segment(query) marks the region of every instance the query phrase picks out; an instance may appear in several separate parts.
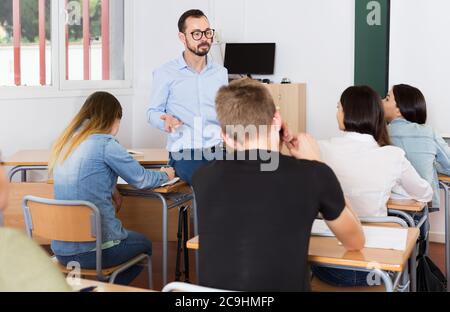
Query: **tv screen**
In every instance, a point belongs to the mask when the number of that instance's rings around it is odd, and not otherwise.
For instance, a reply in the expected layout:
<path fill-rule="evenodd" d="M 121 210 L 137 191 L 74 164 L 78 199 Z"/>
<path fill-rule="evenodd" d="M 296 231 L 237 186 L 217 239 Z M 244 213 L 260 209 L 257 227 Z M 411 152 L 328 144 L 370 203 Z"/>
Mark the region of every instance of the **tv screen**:
<path fill-rule="evenodd" d="M 224 65 L 227 69 L 229 74 L 239 74 L 244 75 L 248 74 L 267 75 L 271 75 L 274 73 L 275 51 L 276 43 L 226 43 Z"/>

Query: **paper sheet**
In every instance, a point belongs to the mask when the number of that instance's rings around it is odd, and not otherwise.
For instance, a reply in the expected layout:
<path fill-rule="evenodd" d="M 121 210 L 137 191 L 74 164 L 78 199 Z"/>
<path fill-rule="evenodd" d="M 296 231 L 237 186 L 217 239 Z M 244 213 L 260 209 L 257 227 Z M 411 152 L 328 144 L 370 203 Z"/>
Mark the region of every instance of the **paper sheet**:
<path fill-rule="evenodd" d="M 363 230 L 366 238 L 365 248 L 387 249 L 403 251 L 406 249 L 408 230 L 404 228 L 396 228 L 368 226 L 363 226 Z M 334 235 L 323 220 L 315 220 L 312 230 L 312 235 L 317 236 L 322 236 L 333 237 Z"/>

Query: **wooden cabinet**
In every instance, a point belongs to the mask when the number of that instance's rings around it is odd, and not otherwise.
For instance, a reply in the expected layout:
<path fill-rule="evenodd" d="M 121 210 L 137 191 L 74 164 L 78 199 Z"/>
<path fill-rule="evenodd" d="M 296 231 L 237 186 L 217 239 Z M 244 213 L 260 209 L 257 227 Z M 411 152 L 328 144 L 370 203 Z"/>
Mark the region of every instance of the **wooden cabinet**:
<path fill-rule="evenodd" d="M 280 112 L 284 121 L 286 121 L 292 133 L 306 132 L 306 84 L 266 84 L 266 86 L 273 97 L 276 106 L 280 108 Z"/>

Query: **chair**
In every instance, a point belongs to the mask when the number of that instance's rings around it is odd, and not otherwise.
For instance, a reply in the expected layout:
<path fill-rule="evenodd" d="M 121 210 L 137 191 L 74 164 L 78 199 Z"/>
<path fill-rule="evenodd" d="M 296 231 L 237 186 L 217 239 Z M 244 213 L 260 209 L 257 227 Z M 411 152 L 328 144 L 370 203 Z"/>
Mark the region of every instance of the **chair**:
<path fill-rule="evenodd" d="M 98 209 L 94 204 L 84 201 L 66 201 L 47 199 L 31 196 L 25 196 L 22 206 L 25 220 L 27 234 L 31 238 L 35 235 L 45 239 L 69 242 L 96 242 L 96 270 L 81 269 L 80 274 L 83 276 L 94 276 L 100 281 L 106 281 L 113 283 L 118 275 L 133 266 L 145 260 L 147 261 L 148 267 L 149 288 L 153 288 L 152 277 L 152 267 L 151 256 L 145 254 L 141 254 L 130 260 L 120 265 L 110 268 L 102 268 L 102 233 L 101 216 Z M 52 260 L 60 267 L 61 271 L 67 274 L 71 271 L 58 262 L 57 258 L 53 256 Z"/>
<path fill-rule="evenodd" d="M 162 292 L 232 292 L 234 291 L 224 290 L 218 289 L 201 286 L 180 282 L 174 282 L 167 284 L 162 290 Z"/>

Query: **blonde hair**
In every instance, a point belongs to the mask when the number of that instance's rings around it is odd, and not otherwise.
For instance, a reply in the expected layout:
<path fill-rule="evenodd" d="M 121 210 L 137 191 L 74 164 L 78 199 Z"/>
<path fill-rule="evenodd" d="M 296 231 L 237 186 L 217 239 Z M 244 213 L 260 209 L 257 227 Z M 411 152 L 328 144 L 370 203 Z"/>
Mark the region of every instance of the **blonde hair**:
<path fill-rule="evenodd" d="M 82 108 L 67 127 L 53 144 L 49 161 L 49 173 L 52 174 L 53 170 L 58 163 L 63 163 L 80 144 L 93 134 L 102 134 L 110 132 L 116 120 L 122 118 L 122 108 L 119 101 L 111 94 L 106 92 L 95 92 L 87 98 Z"/>

